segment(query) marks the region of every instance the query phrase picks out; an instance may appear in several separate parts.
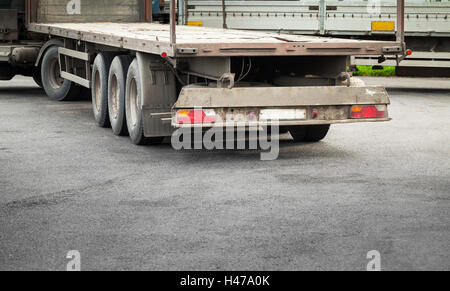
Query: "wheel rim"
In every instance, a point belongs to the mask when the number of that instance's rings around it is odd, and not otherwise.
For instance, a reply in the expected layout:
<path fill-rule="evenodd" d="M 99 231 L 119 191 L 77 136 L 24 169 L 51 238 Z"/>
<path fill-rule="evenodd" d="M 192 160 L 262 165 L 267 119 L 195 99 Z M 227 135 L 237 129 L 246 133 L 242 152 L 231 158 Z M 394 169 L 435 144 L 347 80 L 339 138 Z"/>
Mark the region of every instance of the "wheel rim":
<path fill-rule="evenodd" d="M 98 70 L 95 71 L 94 82 L 94 91 L 93 89 L 95 104 L 96 102 L 95 106 L 97 110 L 100 110 L 101 96 L 101 87 L 100 78 L 100 74 Z"/>
<path fill-rule="evenodd" d="M 134 128 L 135 125 L 136 127 L 137 122 L 138 102 L 137 97 L 138 99 L 138 93 L 136 80 L 137 79 L 133 78 L 130 83 L 130 88 L 129 95 L 131 122 Z"/>
<path fill-rule="evenodd" d="M 119 103 L 120 89 L 118 85 L 118 81 L 116 76 L 115 73 L 112 77 L 110 85 L 110 90 L 109 94 L 110 98 L 111 108 L 112 118 L 117 119 L 119 111 Z"/>
<path fill-rule="evenodd" d="M 64 80 L 61 76 L 58 60 L 56 58 L 52 60 L 47 68 L 47 74 L 50 85 L 53 89 L 60 89 L 64 82 Z"/>

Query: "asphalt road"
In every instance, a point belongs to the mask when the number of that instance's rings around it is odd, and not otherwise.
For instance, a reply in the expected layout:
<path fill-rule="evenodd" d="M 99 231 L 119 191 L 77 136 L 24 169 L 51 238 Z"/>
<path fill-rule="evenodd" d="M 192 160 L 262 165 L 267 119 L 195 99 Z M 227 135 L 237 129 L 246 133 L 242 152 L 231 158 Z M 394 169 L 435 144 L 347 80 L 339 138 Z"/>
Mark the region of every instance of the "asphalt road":
<path fill-rule="evenodd" d="M 279 160 L 260 161 L 260 151 L 174 151 L 168 143 L 158 146 L 137 147 L 131 144 L 127 138 L 116 137 L 108 130 L 95 126 L 89 102 L 52 102 L 29 79 L 19 78 L 10 83 L 0 83 L 0 270 L 66 270 L 68 250 L 80 250 L 82 270 L 365 270 L 368 262 L 366 255 L 371 249 L 380 251 L 382 270 L 450 270 L 450 91 L 391 91 L 393 121 L 388 123 L 336 125 L 323 142 L 316 144 L 294 144 L 286 135 L 281 144 Z"/>

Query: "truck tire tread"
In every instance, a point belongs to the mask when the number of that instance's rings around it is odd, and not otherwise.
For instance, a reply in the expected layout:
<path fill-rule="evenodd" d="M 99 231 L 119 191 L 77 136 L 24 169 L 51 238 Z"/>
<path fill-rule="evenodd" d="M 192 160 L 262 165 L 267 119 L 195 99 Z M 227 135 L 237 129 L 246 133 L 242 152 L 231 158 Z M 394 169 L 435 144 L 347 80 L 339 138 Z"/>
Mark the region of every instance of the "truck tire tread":
<path fill-rule="evenodd" d="M 70 81 L 65 79 L 62 79 L 56 71 L 57 71 L 55 62 L 58 62 L 58 46 L 50 46 L 45 52 L 42 60 L 41 67 L 41 75 L 42 85 L 48 97 L 53 100 L 58 101 L 67 101 L 76 99 L 80 93 L 81 87 Z"/>
<path fill-rule="evenodd" d="M 110 125 L 108 109 L 108 79 L 110 66 L 115 54 L 110 53 L 99 53 L 96 57 L 94 61 L 92 69 L 91 86 L 92 101 L 94 117 L 97 123 L 101 127 L 109 127 Z"/>
<path fill-rule="evenodd" d="M 154 145 L 161 144 L 164 138 L 165 137 L 145 137 L 144 130 L 144 126 L 142 110 L 142 101 L 141 82 L 142 82 L 139 71 L 138 62 L 136 58 L 135 58 L 130 65 L 128 70 L 126 83 L 125 106 L 127 126 L 131 141 L 137 145 Z M 132 81 L 134 80 L 133 85 L 137 87 L 132 89 Z M 132 101 L 136 108 L 132 108 Z M 137 109 L 134 111 L 132 110 Z"/>
<path fill-rule="evenodd" d="M 112 62 L 109 74 L 108 83 L 108 104 L 109 118 L 112 130 L 115 135 L 122 136 L 128 135 L 128 131 L 126 122 L 125 103 L 125 94 L 126 80 L 129 66 L 133 60 L 133 57 L 128 55 L 121 55 L 115 57 Z M 116 93 L 118 93 L 118 96 L 112 96 L 113 92 L 116 88 L 112 88 L 113 84 L 114 86 L 113 78 L 115 75 L 116 81 L 115 85 L 118 87 Z M 116 99 L 117 105 L 117 112 L 113 112 L 113 97 L 117 98 Z"/>

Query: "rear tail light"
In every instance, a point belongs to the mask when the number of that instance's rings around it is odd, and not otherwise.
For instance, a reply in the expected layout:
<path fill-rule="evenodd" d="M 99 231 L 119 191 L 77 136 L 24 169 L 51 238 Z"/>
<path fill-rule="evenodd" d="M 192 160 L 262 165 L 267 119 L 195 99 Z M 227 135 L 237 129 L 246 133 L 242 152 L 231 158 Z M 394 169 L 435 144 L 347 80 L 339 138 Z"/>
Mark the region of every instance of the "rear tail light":
<path fill-rule="evenodd" d="M 210 123 L 214 123 L 215 121 L 215 111 L 212 109 L 187 109 L 185 110 L 178 110 L 176 114 L 176 123 L 179 124 L 195 124 Z"/>
<path fill-rule="evenodd" d="M 387 106 L 385 105 L 356 105 L 351 107 L 351 118 L 356 119 L 360 119 L 379 118 L 383 118 L 387 117 Z"/>

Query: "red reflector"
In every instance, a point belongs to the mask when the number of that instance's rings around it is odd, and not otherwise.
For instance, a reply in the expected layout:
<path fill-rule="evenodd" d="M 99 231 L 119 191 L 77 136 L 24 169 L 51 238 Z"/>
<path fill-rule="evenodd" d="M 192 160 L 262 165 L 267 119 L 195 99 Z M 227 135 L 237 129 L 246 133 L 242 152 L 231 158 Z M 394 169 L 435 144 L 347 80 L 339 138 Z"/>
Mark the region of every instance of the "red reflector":
<path fill-rule="evenodd" d="M 193 110 L 179 110 L 177 113 L 176 120 L 178 124 L 189 124 L 210 123 L 214 123 L 215 121 L 215 114 L 214 110 L 209 109 L 205 110 L 200 109 L 197 109 Z"/>
<path fill-rule="evenodd" d="M 362 105 L 364 106 L 358 105 L 354 105 L 356 106 L 352 106 L 351 113 L 351 118 L 355 119 L 372 118 L 385 118 L 386 116 L 386 107 L 384 106 L 368 105 Z"/>
<path fill-rule="evenodd" d="M 319 113 L 318 109 L 313 109 L 312 112 L 312 116 L 313 118 L 317 118 L 319 114 Z"/>

